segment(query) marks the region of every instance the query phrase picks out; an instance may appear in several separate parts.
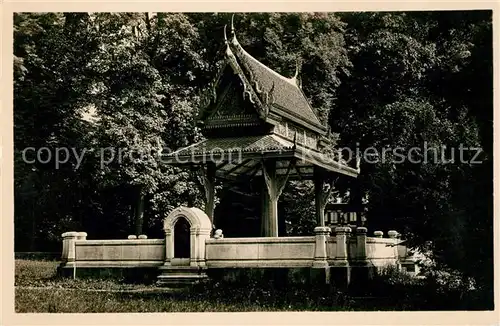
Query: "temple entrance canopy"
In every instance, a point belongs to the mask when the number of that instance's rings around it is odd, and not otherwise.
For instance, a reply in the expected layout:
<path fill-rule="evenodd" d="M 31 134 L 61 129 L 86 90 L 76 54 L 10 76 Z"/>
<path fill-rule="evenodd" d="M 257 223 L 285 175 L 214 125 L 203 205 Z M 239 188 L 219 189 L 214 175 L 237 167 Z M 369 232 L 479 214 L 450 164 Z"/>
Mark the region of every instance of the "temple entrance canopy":
<path fill-rule="evenodd" d="M 280 75 L 254 58 L 242 48 L 237 39 L 232 25 L 230 40 L 228 40 L 224 31 L 226 49 L 222 61 L 222 65 L 215 79 L 207 89 L 205 101 L 200 111 L 199 120 L 205 140 L 180 149 L 163 157 L 165 163 L 197 170 L 204 186 L 205 198 L 205 212 L 214 223 L 214 187 L 215 177 L 225 180 L 246 182 L 256 178 L 263 180 L 262 200 L 261 235 L 268 237 L 278 237 L 278 200 L 288 180 L 314 180 L 316 197 L 316 214 L 318 226 L 325 226 L 324 209 L 334 186 L 333 182 L 340 177 L 356 177 L 359 173 L 359 166 L 356 158 L 347 163 L 334 149 L 338 135 L 330 132 L 326 126 L 322 124 L 303 93 L 298 76 L 298 68 L 294 77 L 288 78 Z"/>

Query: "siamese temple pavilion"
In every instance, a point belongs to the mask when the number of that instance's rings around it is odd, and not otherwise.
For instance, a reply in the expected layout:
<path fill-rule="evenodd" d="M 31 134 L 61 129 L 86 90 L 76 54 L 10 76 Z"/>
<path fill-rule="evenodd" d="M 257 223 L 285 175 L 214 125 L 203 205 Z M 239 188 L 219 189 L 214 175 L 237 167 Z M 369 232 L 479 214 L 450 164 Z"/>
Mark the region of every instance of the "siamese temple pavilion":
<path fill-rule="evenodd" d="M 86 232 L 67 232 L 62 235 L 63 244 L 60 271 L 73 276 L 83 275 L 85 270 L 149 270 L 156 276 L 159 285 L 191 284 L 215 275 L 226 275 L 242 269 L 289 270 L 303 269 L 312 275 L 320 275 L 324 282 L 345 285 L 351 283 L 351 275 L 371 275 L 371 270 L 392 264 L 400 268 L 414 265 L 407 257 L 406 247 L 401 245 L 398 232 L 390 230 L 385 238 L 382 231 L 373 231 L 373 237 L 368 237 L 366 228 L 358 224 L 352 229 L 343 222 L 355 222 L 354 214 L 340 204 L 328 203 L 337 178 L 356 178 L 359 173 L 359 160 L 351 164 L 332 154 L 337 139 L 319 119 L 303 92 L 297 74 L 290 78 L 280 75 L 254 58 L 243 49 L 232 27 L 229 41 L 224 28 L 225 49 L 220 70 L 209 88 L 206 102 L 201 110 L 199 118 L 205 140 L 163 156 L 163 162 L 196 172 L 205 193 L 204 211 L 195 207 L 180 207 L 165 213 L 164 224 L 165 238 L 148 240 L 147 235 L 131 235 L 126 239 L 100 240 L 87 239 Z M 314 180 L 315 190 L 316 225 L 308 236 L 288 236 L 279 229 L 285 218 L 278 215 L 278 200 L 288 180 Z M 223 210 L 216 214 L 215 199 L 216 178 L 227 184 L 241 184 L 256 188 L 258 203 L 249 203 Z M 237 211 L 248 209 L 253 205 L 261 215 L 246 226 Z M 325 224 L 325 207 L 328 222 L 336 224 L 333 229 Z"/>
<path fill-rule="evenodd" d="M 260 236 L 277 237 L 279 220 L 277 202 L 288 180 L 314 180 L 316 196 L 316 212 L 318 226 L 325 226 L 324 209 L 333 186 L 333 181 L 339 177 L 356 178 L 359 173 L 359 167 L 348 164 L 331 153 L 337 139 L 320 120 L 308 101 L 302 89 L 297 70 L 295 76 L 289 78 L 279 74 L 257 60 L 244 50 L 238 41 L 232 25 L 230 39 L 227 39 L 225 30 L 225 49 L 221 67 L 209 89 L 207 98 L 199 116 L 200 123 L 205 140 L 181 149 L 167 156 L 164 162 L 188 168 L 197 171 L 201 177 L 206 196 L 205 211 L 215 225 L 219 226 L 219 221 L 214 219 L 214 179 L 219 178 L 228 182 L 239 182 L 248 183 L 256 180 L 262 189 Z"/>

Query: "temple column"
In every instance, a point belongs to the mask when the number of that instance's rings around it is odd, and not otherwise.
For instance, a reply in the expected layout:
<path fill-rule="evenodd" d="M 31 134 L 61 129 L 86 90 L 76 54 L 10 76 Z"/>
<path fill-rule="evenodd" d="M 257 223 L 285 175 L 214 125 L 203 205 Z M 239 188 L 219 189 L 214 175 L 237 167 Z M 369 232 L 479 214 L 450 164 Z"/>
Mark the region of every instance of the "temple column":
<path fill-rule="evenodd" d="M 334 188 L 334 184 L 331 180 L 327 189 L 324 189 L 325 181 L 327 181 L 326 176 L 320 168 L 315 166 L 313 174 L 314 181 L 315 193 L 315 205 L 317 225 L 321 227 L 325 227 L 325 219 L 324 212 L 326 204 L 331 195 Z"/>
<path fill-rule="evenodd" d="M 277 175 L 276 170 L 276 161 L 272 160 L 262 162 L 262 168 L 264 179 L 264 187 L 262 196 L 262 211 L 261 234 L 265 237 L 278 237 L 278 200 L 285 186 L 291 169 L 294 165 L 293 161 L 291 162 L 285 175 L 281 176 Z"/>
<path fill-rule="evenodd" d="M 267 185 L 263 190 L 263 202 L 262 213 L 261 232 L 262 236 L 267 237 L 278 237 L 278 215 L 277 208 L 278 198 L 268 193 Z"/>
<path fill-rule="evenodd" d="M 277 206 L 279 195 L 277 187 L 276 162 L 274 161 L 265 161 L 263 164 L 264 186 L 263 192 L 261 232 L 264 237 L 278 237 L 278 215 Z"/>

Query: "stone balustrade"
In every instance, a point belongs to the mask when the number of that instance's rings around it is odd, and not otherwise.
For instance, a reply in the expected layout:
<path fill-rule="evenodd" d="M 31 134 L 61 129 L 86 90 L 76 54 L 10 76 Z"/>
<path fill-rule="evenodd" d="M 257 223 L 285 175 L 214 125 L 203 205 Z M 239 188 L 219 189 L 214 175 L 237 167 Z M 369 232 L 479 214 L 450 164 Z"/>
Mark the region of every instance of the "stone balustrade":
<path fill-rule="evenodd" d="M 152 267 L 162 265 L 165 259 L 165 239 L 149 239 L 143 238 L 139 239 L 129 236 L 128 239 L 120 240 L 86 240 L 87 233 L 83 232 L 67 232 L 62 235 L 63 239 L 63 247 L 61 260 L 66 267 L 72 267 L 76 264 L 77 267 L 100 267 L 104 268 L 113 267 Z"/>
<path fill-rule="evenodd" d="M 368 231 L 365 227 L 357 227 L 354 232 L 349 227 L 336 227 L 332 233 L 330 227 L 315 227 L 315 236 L 293 237 L 226 238 L 222 236 L 222 231 L 218 232 L 214 238 L 204 237 L 198 239 L 199 229 L 192 230 L 191 235 L 193 241 L 191 251 L 196 256 L 190 262 L 208 268 L 247 267 L 310 267 L 314 268 L 343 267 L 364 262 L 376 267 L 395 264 L 404 259 L 407 251 L 405 247 L 400 245 L 399 233 L 395 231 L 388 231 L 388 238 L 383 238 L 381 231 L 374 231 L 374 237 L 367 237 Z M 67 232 L 62 235 L 63 247 L 61 259 L 64 266 L 91 267 L 154 267 L 169 263 L 173 257 L 173 247 L 172 234 L 168 233 L 165 239 L 147 239 L 146 235 L 132 236 L 122 240 L 87 240 L 86 232 Z"/>

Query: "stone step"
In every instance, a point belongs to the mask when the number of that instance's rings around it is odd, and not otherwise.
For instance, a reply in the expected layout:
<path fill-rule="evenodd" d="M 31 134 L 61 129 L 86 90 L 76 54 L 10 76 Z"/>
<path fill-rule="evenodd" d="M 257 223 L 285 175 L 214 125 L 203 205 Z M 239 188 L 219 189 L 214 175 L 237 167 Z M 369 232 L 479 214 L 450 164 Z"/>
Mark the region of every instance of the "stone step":
<path fill-rule="evenodd" d="M 157 279 L 157 285 L 161 286 L 178 287 L 183 287 L 193 285 L 207 279 L 207 276 L 204 270 L 197 267 L 185 266 L 159 266 L 160 273 Z"/>
<path fill-rule="evenodd" d="M 199 273 L 201 269 L 199 267 L 185 266 L 161 266 L 158 268 L 162 273 L 165 272 L 185 273 Z"/>
<path fill-rule="evenodd" d="M 162 274 L 158 276 L 158 279 L 170 279 L 174 278 L 183 279 L 203 279 L 207 277 L 205 274 L 181 274 L 173 273 L 170 273 L 166 274 Z"/>

